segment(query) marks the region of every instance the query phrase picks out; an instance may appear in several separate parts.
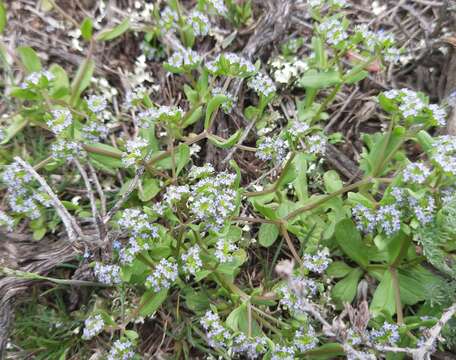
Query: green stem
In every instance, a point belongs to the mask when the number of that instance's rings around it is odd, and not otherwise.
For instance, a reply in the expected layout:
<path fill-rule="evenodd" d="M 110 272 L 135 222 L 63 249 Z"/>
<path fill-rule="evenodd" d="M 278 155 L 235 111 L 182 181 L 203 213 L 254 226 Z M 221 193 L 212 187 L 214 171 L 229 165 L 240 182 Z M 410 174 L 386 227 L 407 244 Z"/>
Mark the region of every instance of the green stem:
<path fill-rule="evenodd" d="M 398 325 L 402 325 L 404 323 L 403 320 L 403 316 L 402 305 L 400 295 L 400 288 L 397 270 L 395 267 L 391 266 L 389 270 L 391 274 L 395 300 L 396 305 L 397 321 Z"/>

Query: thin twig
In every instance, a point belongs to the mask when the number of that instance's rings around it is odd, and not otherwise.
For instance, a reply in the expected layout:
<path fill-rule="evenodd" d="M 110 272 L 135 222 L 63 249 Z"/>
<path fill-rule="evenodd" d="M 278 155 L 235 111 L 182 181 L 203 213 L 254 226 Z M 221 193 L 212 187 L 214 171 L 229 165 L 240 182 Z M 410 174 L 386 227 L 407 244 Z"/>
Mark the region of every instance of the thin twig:
<path fill-rule="evenodd" d="M 101 216 L 103 217 L 105 216 L 107 211 L 106 208 L 106 198 L 105 196 L 102 188 L 95 170 L 91 164 L 92 163 L 88 162 L 88 166 L 90 174 L 95 185 L 101 204 Z"/>
<path fill-rule="evenodd" d="M 77 240 L 77 237 L 85 237 L 81 229 L 74 218 L 66 209 L 53 191 L 47 183 L 46 180 L 37 173 L 32 166 L 19 157 L 15 157 L 15 160 L 28 172 L 38 181 L 45 192 L 51 197 L 52 203 L 63 223 L 65 227 L 69 240 L 73 241 Z"/>

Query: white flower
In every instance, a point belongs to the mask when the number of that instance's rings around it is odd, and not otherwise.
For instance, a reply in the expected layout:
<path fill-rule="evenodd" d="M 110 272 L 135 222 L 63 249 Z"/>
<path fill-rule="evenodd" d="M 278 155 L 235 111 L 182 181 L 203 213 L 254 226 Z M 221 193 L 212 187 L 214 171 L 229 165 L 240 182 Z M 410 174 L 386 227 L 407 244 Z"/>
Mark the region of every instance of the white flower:
<path fill-rule="evenodd" d="M 31 87 L 32 86 L 37 86 L 42 80 L 46 80 L 47 82 L 51 82 L 55 77 L 50 71 L 46 70 L 42 70 L 42 71 L 32 73 L 27 76 L 24 81 L 20 86 L 23 89 L 27 89 Z"/>
<path fill-rule="evenodd" d="M 279 137 L 275 138 L 269 137 L 264 137 L 261 141 L 257 148 L 255 155 L 260 159 L 264 161 L 270 160 L 274 160 L 278 163 L 282 162 L 285 158 L 288 152 L 288 143 Z"/>
<path fill-rule="evenodd" d="M 209 32 L 209 25 L 210 23 L 208 17 L 202 13 L 196 10 L 195 10 L 190 13 L 189 17 L 190 25 L 191 25 L 196 36 L 204 36 L 208 34 Z"/>
<path fill-rule="evenodd" d="M 294 346 L 300 350 L 301 352 L 305 352 L 310 350 L 316 347 L 318 343 L 318 341 L 314 328 L 309 324 L 306 330 L 302 328 L 296 331 L 294 337 L 293 342 Z"/>
<path fill-rule="evenodd" d="M 304 254 L 303 262 L 303 266 L 310 271 L 317 273 L 323 273 L 328 267 L 331 260 L 329 256 L 329 250 L 326 248 L 313 255 L 308 254 Z"/>
<path fill-rule="evenodd" d="M 294 360 L 296 359 L 295 354 L 295 348 L 291 346 L 280 345 L 276 345 L 272 354 L 271 360 Z"/>
<path fill-rule="evenodd" d="M 0 226 L 4 226 L 6 227 L 8 231 L 12 231 L 12 229 L 14 225 L 14 220 L 4 212 L 2 211 L 0 211 Z"/>
<path fill-rule="evenodd" d="M 201 270 L 203 264 L 202 263 L 200 256 L 200 247 L 197 245 L 193 245 L 186 253 L 182 254 L 182 259 L 184 263 L 183 268 L 184 271 L 189 274 L 194 275 L 199 271 Z"/>
<path fill-rule="evenodd" d="M 159 263 L 155 268 L 152 274 L 146 278 L 145 286 L 149 288 L 153 288 L 154 291 L 158 292 L 164 289 L 169 289 L 173 284 L 177 278 L 178 274 L 177 264 L 174 259 L 170 258 L 171 259 L 162 259 Z"/>
<path fill-rule="evenodd" d="M 435 201 L 432 196 L 428 196 L 419 200 L 412 197 L 408 198 L 410 208 L 411 208 L 416 218 L 420 223 L 422 225 L 426 225 L 434 219 L 435 205 Z"/>
<path fill-rule="evenodd" d="M 107 101 L 105 97 L 103 96 L 102 96 L 93 95 L 86 99 L 87 105 L 90 111 L 94 113 L 99 113 L 106 109 L 107 105 Z"/>
<path fill-rule="evenodd" d="M 221 238 L 217 241 L 216 245 L 215 256 L 221 264 L 222 263 L 229 262 L 233 260 L 233 252 L 237 250 L 237 246 L 231 241 L 227 239 Z"/>
<path fill-rule="evenodd" d="M 394 234 L 401 229 L 401 212 L 393 205 L 386 205 L 381 207 L 377 210 L 376 221 L 377 223 L 385 233 L 386 235 L 390 236 Z"/>
<path fill-rule="evenodd" d="M 365 233 L 372 233 L 375 228 L 377 223 L 377 219 L 375 215 L 372 210 L 362 205 L 358 204 L 352 209 L 353 218 L 354 216 L 357 229 Z"/>
<path fill-rule="evenodd" d="M 183 198 L 188 196 L 190 192 L 190 189 L 188 185 L 184 185 L 180 186 L 171 185 L 167 187 L 167 189 L 166 193 L 164 197 L 164 201 L 168 203 L 170 205 L 180 202 Z"/>
<path fill-rule="evenodd" d="M 106 139 L 109 133 L 109 130 L 105 124 L 95 121 L 91 121 L 91 122 L 85 125 L 82 129 L 83 137 L 89 141 L 92 142 L 98 142 L 101 140 Z"/>
<path fill-rule="evenodd" d="M 276 92 L 276 87 L 271 79 L 266 75 L 261 74 L 257 74 L 256 76 L 251 79 L 248 83 L 248 86 L 252 89 L 259 95 L 261 95 L 265 97 L 269 97 L 271 95 Z"/>
<path fill-rule="evenodd" d="M 130 167 L 138 164 L 143 160 L 147 160 L 149 156 L 146 156 L 145 151 L 148 146 L 148 142 L 144 139 L 138 137 L 138 138 L 126 141 L 126 151 L 122 155 L 122 162 L 126 167 Z"/>
<path fill-rule="evenodd" d="M 307 151 L 312 154 L 317 156 L 318 155 L 324 155 L 326 151 L 327 140 L 326 139 L 323 135 L 319 134 L 314 134 L 305 138 L 306 148 Z"/>
<path fill-rule="evenodd" d="M 111 348 L 107 358 L 107 360 L 128 360 L 133 359 L 134 355 L 135 357 L 134 347 L 132 342 L 126 339 L 119 339 L 121 340 L 116 340 Z"/>
<path fill-rule="evenodd" d="M 428 107 L 431 112 L 433 117 L 438 125 L 441 126 L 445 126 L 446 122 L 447 113 L 446 113 L 445 109 L 441 107 L 436 104 L 430 104 Z"/>
<path fill-rule="evenodd" d="M 384 322 L 383 326 L 378 330 L 373 329 L 370 333 L 370 339 L 373 343 L 381 345 L 388 345 L 395 346 L 398 341 L 400 340 L 400 336 L 398 330 L 398 325 Z"/>
<path fill-rule="evenodd" d="M 51 154 L 54 159 L 62 159 L 71 160 L 75 157 L 82 157 L 86 155 L 80 143 L 70 140 L 66 140 L 59 137 L 55 142 L 51 144 Z"/>
<path fill-rule="evenodd" d="M 175 51 L 172 56 L 168 60 L 168 65 L 174 68 L 183 69 L 187 67 L 192 68 L 197 66 L 202 60 L 201 56 L 196 52 L 191 49 L 180 49 L 182 50 Z"/>
<path fill-rule="evenodd" d="M 213 96 L 220 95 L 227 97 L 227 100 L 223 102 L 221 106 L 222 110 L 226 113 L 230 113 L 231 112 L 234 105 L 237 101 L 237 98 L 233 95 L 227 91 L 219 87 L 214 87 L 212 90 L 212 94 Z"/>
<path fill-rule="evenodd" d="M 201 167 L 194 166 L 190 169 L 189 174 L 188 176 L 192 179 L 197 179 L 205 177 L 212 175 L 215 171 L 214 167 L 209 163 L 207 163 Z"/>
<path fill-rule="evenodd" d="M 431 159 L 445 172 L 449 173 L 452 175 L 456 175 L 456 137 L 447 135 L 445 136 L 441 136 L 434 139 Z"/>
<path fill-rule="evenodd" d="M 249 60 L 245 59 L 234 53 L 222 53 L 217 56 L 215 60 L 205 64 L 205 66 L 210 73 L 214 75 L 239 76 L 242 77 L 250 76 L 256 72 L 256 68 Z"/>
<path fill-rule="evenodd" d="M 104 284 L 109 285 L 114 285 L 119 284 L 121 283 L 120 272 L 120 267 L 116 265 L 105 265 L 101 263 L 97 262 L 95 265 L 94 270 L 95 275 L 98 280 L 99 281 Z"/>
<path fill-rule="evenodd" d="M 57 135 L 59 134 L 73 123 L 73 118 L 71 112 L 67 109 L 57 109 L 51 111 L 52 115 L 52 118 L 47 121 L 47 125 L 51 131 L 55 133 Z"/>
<path fill-rule="evenodd" d="M 223 0 L 208 0 L 207 2 L 214 8 L 218 15 L 226 16 L 228 12 Z"/>
<path fill-rule="evenodd" d="M 329 18 L 325 20 L 320 24 L 319 24 L 317 28 L 319 32 L 326 34 L 326 40 L 329 44 L 337 46 L 341 43 L 348 38 L 348 34 L 342 26 L 340 20 L 335 18 Z"/>
<path fill-rule="evenodd" d="M 212 312 L 209 309 L 201 319 L 200 323 L 206 332 L 206 336 L 208 340 L 209 345 L 214 348 L 227 348 L 232 337 L 232 335 L 230 331 L 224 327 L 220 321 L 218 314 Z"/>
<path fill-rule="evenodd" d="M 431 173 L 431 171 L 424 164 L 420 163 L 411 163 L 407 165 L 407 166 L 404 170 L 402 175 L 405 182 L 408 182 L 418 184 L 423 184 L 427 179 Z"/>
<path fill-rule="evenodd" d="M 87 318 L 84 323 L 85 326 L 82 337 L 84 340 L 88 340 L 99 334 L 103 329 L 104 327 L 104 322 L 101 316 L 102 315 L 97 314 L 97 315 Z"/>

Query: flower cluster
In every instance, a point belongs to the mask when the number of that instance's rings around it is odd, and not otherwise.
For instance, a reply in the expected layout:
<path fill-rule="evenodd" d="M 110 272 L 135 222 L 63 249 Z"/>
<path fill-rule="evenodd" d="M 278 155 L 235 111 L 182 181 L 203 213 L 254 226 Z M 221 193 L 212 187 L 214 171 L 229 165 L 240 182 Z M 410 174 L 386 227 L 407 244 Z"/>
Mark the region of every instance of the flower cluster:
<path fill-rule="evenodd" d="M 150 249 L 149 241 L 157 239 L 159 236 L 159 229 L 157 225 L 151 223 L 147 215 L 138 209 L 129 208 L 123 211 L 122 215 L 118 222 L 121 229 L 128 231 L 130 235 L 128 242 L 128 246 L 121 249 L 120 252 L 120 258 L 122 263 L 131 263 L 133 260 L 135 255 L 141 251 Z"/>
<path fill-rule="evenodd" d="M 401 212 L 393 205 L 385 205 L 379 207 L 377 211 L 376 221 L 379 226 L 385 234 L 390 236 L 400 230 L 401 226 Z"/>
<path fill-rule="evenodd" d="M 179 17 L 178 13 L 170 8 L 171 7 L 166 7 L 161 11 L 160 16 L 160 27 L 162 27 L 166 29 L 169 29 L 174 26 L 177 21 L 178 21 Z"/>
<path fill-rule="evenodd" d="M 265 337 L 257 337 L 249 338 L 241 333 L 233 338 L 232 350 L 234 354 L 243 355 L 249 359 L 255 359 L 265 352 L 266 348 L 267 342 Z"/>
<path fill-rule="evenodd" d="M 313 255 L 308 254 L 304 254 L 303 261 L 303 266 L 310 271 L 320 274 L 324 272 L 330 264 L 331 260 L 329 256 L 329 251 L 326 247 L 322 250 Z"/>
<path fill-rule="evenodd" d="M 164 105 L 157 108 L 152 108 L 142 112 L 138 114 L 138 122 L 140 127 L 145 128 L 149 128 L 153 124 L 157 122 L 176 122 L 182 118 L 184 112 L 180 107 L 174 106 L 168 106 Z"/>
<path fill-rule="evenodd" d="M 354 217 L 357 229 L 365 233 L 372 233 L 376 226 L 376 217 L 374 211 L 360 204 L 353 207 L 352 212 L 353 217 Z"/>
<path fill-rule="evenodd" d="M 320 24 L 319 24 L 317 28 L 319 32 L 325 35 L 326 40 L 330 45 L 339 46 L 342 42 L 348 38 L 348 34 L 338 18 L 327 18 Z"/>
<path fill-rule="evenodd" d="M 255 76 L 248 82 L 248 86 L 252 89 L 260 96 L 266 97 L 267 98 L 274 94 L 277 90 L 273 82 L 267 75 L 261 74 L 260 73 Z"/>
<path fill-rule="evenodd" d="M 87 106 L 90 111 L 95 114 L 97 114 L 103 112 L 107 107 L 107 99 L 103 96 L 92 95 L 86 99 Z"/>
<path fill-rule="evenodd" d="M 214 87 L 212 90 L 212 95 L 214 96 L 218 95 L 222 95 L 226 97 L 227 99 L 223 102 L 221 106 L 222 110 L 226 113 L 230 113 L 232 110 L 234 105 L 237 101 L 237 98 L 233 95 L 227 91 L 219 87 Z"/>
<path fill-rule="evenodd" d="M 419 163 L 411 163 L 407 165 L 407 166 L 404 170 L 402 176 L 403 176 L 403 180 L 406 182 L 417 184 L 423 184 L 427 179 L 431 173 L 430 169 L 427 168 L 425 164 Z"/>
<path fill-rule="evenodd" d="M 183 267 L 184 272 L 185 272 L 189 274 L 194 275 L 199 271 L 201 270 L 203 264 L 202 263 L 200 255 L 200 247 L 197 245 L 193 245 L 187 252 L 182 255 L 182 261 L 184 262 Z"/>
<path fill-rule="evenodd" d="M 236 77 L 247 77 L 251 76 L 256 72 L 256 68 L 249 60 L 245 59 L 234 53 L 222 53 L 217 56 L 214 60 L 209 62 L 205 64 L 206 69 L 213 75 L 229 76 Z"/>
<path fill-rule="evenodd" d="M 208 4 L 210 4 L 213 9 L 215 10 L 218 15 L 225 16 L 227 15 L 228 11 L 224 3 L 224 0 L 207 0 Z"/>
<path fill-rule="evenodd" d="M 423 122 L 429 120 L 431 125 L 445 126 L 446 120 L 446 110 L 435 104 L 428 105 L 423 95 L 414 91 L 404 88 L 399 90 L 395 89 L 382 93 L 381 98 L 386 99 L 390 102 L 389 106 L 397 107 L 397 109 L 403 118 L 409 121 L 412 120 L 417 120 Z"/>
<path fill-rule="evenodd" d="M 72 140 L 68 140 L 60 138 L 58 138 L 55 142 L 51 144 L 51 154 L 54 159 L 58 159 L 71 160 L 77 157 L 84 157 L 85 153 L 80 143 Z"/>
<path fill-rule="evenodd" d="M 446 135 L 438 137 L 434 140 L 431 159 L 444 172 L 456 176 L 456 137 Z"/>
<path fill-rule="evenodd" d="M 190 188 L 188 185 L 184 185 L 180 186 L 171 185 L 167 187 L 166 192 L 164 196 L 164 201 L 170 206 L 171 206 L 180 202 L 184 199 L 188 197 L 190 193 Z"/>
<path fill-rule="evenodd" d="M 233 213 L 236 207 L 237 192 L 233 189 L 237 175 L 225 172 L 221 172 L 215 176 L 201 178 L 198 182 L 191 186 L 191 196 L 189 199 L 189 207 L 195 217 L 206 224 L 208 228 L 217 231 L 223 227 L 227 218 Z"/>
<path fill-rule="evenodd" d="M 288 284 L 283 285 L 276 290 L 276 291 L 280 297 L 280 305 L 287 309 L 292 313 L 301 314 L 305 313 L 307 310 L 307 300 L 311 298 L 317 294 L 318 290 L 318 286 L 316 282 L 312 279 L 301 276 L 291 276 Z"/>
<path fill-rule="evenodd" d="M 310 127 L 307 123 L 296 120 L 292 122 L 290 128 L 289 126 L 288 132 L 292 137 L 294 139 L 298 139 L 302 137 L 307 133 L 310 128 Z"/>
<path fill-rule="evenodd" d="M 11 231 L 14 225 L 14 220 L 4 212 L 2 211 L 0 211 L 0 226 L 4 226 L 9 231 Z"/>
<path fill-rule="evenodd" d="M 408 198 L 409 206 L 412 210 L 415 217 L 421 225 L 425 225 L 432 221 L 434 218 L 435 209 L 436 207 L 434 198 L 429 195 L 420 199 L 417 199 L 411 196 Z"/>
<path fill-rule="evenodd" d="M 196 52 L 190 49 L 180 49 L 182 50 L 175 51 L 171 57 L 170 56 L 167 63 L 166 63 L 168 70 L 177 73 L 183 72 L 187 72 L 197 67 L 201 63 L 202 59 L 200 55 Z"/>
<path fill-rule="evenodd" d="M 105 324 L 101 316 L 101 315 L 98 314 L 94 316 L 91 316 L 85 320 L 84 324 L 84 328 L 82 337 L 84 340 L 88 340 L 94 337 L 100 333 L 103 329 Z"/>
<path fill-rule="evenodd" d="M 46 207 L 50 206 L 50 200 L 40 192 L 41 188 L 36 189 L 32 176 L 25 170 L 19 162 L 15 161 L 7 166 L 2 174 L 2 182 L 8 186 L 8 204 L 12 212 L 25 215 L 32 219 L 36 219 L 41 216 L 40 205 L 44 205 Z M 12 220 L 3 213 L 4 217 L 0 219 L 6 226 L 12 225 Z"/>
<path fill-rule="evenodd" d="M 169 289 L 178 277 L 178 270 L 177 265 L 174 259 L 170 258 L 171 259 L 162 259 L 159 263 L 155 268 L 153 273 L 146 278 L 145 286 L 154 290 L 154 291 L 158 292 L 164 289 Z"/>
<path fill-rule="evenodd" d="M 204 36 L 208 34 L 209 32 L 209 25 L 210 23 L 208 17 L 199 11 L 195 10 L 190 13 L 188 20 L 189 22 L 192 27 L 193 31 L 196 36 Z"/>
<path fill-rule="evenodd" d="M 374 344 L 395 346 L 400 339 L 400 337 L 397 325 L 385 322 L 380 329 L 376 330 L 375 329 L 371 330 L 369 337 Z"/>
<path fill-rule="evenodd" d="M 304 142 L 306 146 L 306 150 L 311 154 L 315 155 L 316 156 L 321 156 L 325 154 L 326 152 L 327 140 L 325 136 L 321 134 L 317 133 L 318 134 L 311 135 L 305 138 Z"/>
<path fill-rule="evenodd" d="M 191 167 L 188 177 L 194 180 L 206 177 L 212 175 L 215 171 L 214 167 L 209 163 L 207 163 L 200 167 L 196 166 Z"/>
<path fill-rule="evenodd" d="M 296 352 L 295 348 L 291 346 L 281 345 L 276 345 L 272 354 L 271 360 L 293 360 L 296 358 L 295 353 Z"/>
<path fill-rule="evenodd" d="M 366 24 L 362 24 L 355 27 L 355 33 L 360 35 L 363 41 L 365 46 L 369 51 L 373 52 L 378 49 L 382 50 L 382 54 L 385 60 L 389 62 L 397 62 L 400 58 L 400 52 L 395 46 L 395 39 L 393 34 L 389 32 L 382 30 L 375 32 L 371 31 Z"/>
<path fill-rule="evenodd" d="M 109 133 L 109 130 L 106 125 L 97 121 L 93 121 L 83 126 L 82 131 L 84 139 L 85 139 L 91 142 L 98 142 L 101 140 L 106 139 Z"/>
<path fill-rule="evenodd" d="M 120 272 L 120 267 L 116 265 L 109 264 L 105 265 L 101 263 L 97 262 L 94 267 L 94 273 L 97 279 L 102 283 L 108 285 L 115 285 L 121 283 Z"/>
<path fill-rule="evenodd" d="M 212 311 L 208 310 L 202 318 L 201 317 L 200 323 L 203 328 L 206 332 L 206 336 L 208 340 L 209 346 L 216 348 L 227 348 L 232 336 L 229 330 L 226 329 L 222 324 L 218 315 Z"/>
<path fill-rule="evenodd" d="M 107 357 L 107 360 L 129 360 L 134 358 L 135 354 L 134 349 L 134 345 L 130 340 L 124 339 L 118 339 L 120 340 L 116 340 L 111 348 L 109 353 Z"/>
<path fill-rule="evenodd" d="M 125 167 L 137 166 L 142 162 L 140 161 L 146 160 L 147 162 L 148 156 L 147 151 L 148 143 L 146 140 L 139 137 L 135 139 L 127 140 L 126 145 L 126 151 L 122 155 L 122 162 Z"/>
<path fill-rule="evenodd" d="M 309 324 L 306 329 L 301 328 L 295 332 L 293 344 L 302 352 L 305 352 L 310 350 L 316 347 L 318 343 L 318 341 L 314 328 Z"/>
<path fill-rule="evenodd" d="M 25 89 L 30 89 L 31 87 L 43 85 L 44 86 L 48 84 L 50 82 L 54 80 L 55 76 L 50 71 L 46 70 L 43 70 L 38 72 L 34 72 L 28 75 L 25 79 L 23 83 L 21 83 L 20 88 Z"/>
<path fill-rule="evenodd" d="M 274 160 L 275 162 L 280 163 L 285 159 L 288 153 L 289 148 L 287 142 L 282 139 L 283 138 L 277 137 L 275 138 L 269 137 L 260 138 L 255 155 L 260 159 L 264 161 Z"/>
<path fill-rule="evenodd" d="M 231 241 L 225 238 L 220 238 L 216 243 L 216 247 L 214 255 L 217 258 L 220 263 L 230 262 L 233 258 L 233 252 L 237 250 L 237 246 Z"/>
<path fill-rule="evenodd" d="M 56 109 L 51 111 L 52 115 L 52 119 L 51 117 L 47 122 L 47 125 L 52 132 L 57 135 L 64 131 L 67 128 L 72 124 L 73 120 L 73 118 L 71 112 L 67 109 Z"/>

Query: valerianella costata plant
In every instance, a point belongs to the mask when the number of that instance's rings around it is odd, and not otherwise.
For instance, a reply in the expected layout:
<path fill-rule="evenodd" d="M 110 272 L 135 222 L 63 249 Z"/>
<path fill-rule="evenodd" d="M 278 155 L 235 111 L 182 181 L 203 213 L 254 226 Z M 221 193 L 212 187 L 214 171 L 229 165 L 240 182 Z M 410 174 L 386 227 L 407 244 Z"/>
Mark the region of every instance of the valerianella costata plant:
<path fill-rule="evenodd" d="M 191 4 L 170 0 L 160 4 L 137 4 L 130 18 L 106 28 L 88 18 L 79 27 L 81 42 L 86 40 L 87 56 L 74 76 L 55 64 L 45 68 L 31 47 L 16 50 L 26 72 L 20 82 L 8 84 L 8 95 L 18 103 L 12 126 L 2 131 L 2 150 L 12 153 L 4 157 L 1 178 L 5 191 L 0 213 L 0 225 L 8 230 L 29 228 L 37 241 L 47 235 L 67 238 L 86 277 L 63 280 L 9 269 L 7 275 L 94 287 L 87 302 L 74 317 L 79 325 L 67 333 L 78 337 L 68 354 L 83 343 L 107 359 L 137 359 L 149 356 L 148 329 L 164 324 L 160 347 L 184 358 L 267 359 L 327 358 L 376 359 L 403 352 L 416 357 L 433 353 L 441 329 L 437 319 L 456 312 L 442 299 L 426 318 L 432 293 L 449 289 L 447 279 L 425 267 L 426 261 L 454 280 L 456 139 L 449 135 L 430 136 L 434 129 L 445 126 L 448 107 L 432 102 L 425 94 L 404 88 L 383 91 L 372 97 L 384 123 L 384 131 L 364 135 L 358 172 L 345 182 L 325 159 L 344 136 L 327 132 L 332 120 L 331 106 L 341 92 L 400 60 L 403 52 L 388 29 L 373 30 L 366 24 L 356 25 L 345 12 L 351 4 L 340 0 L 305 2 L 313 35 L 287 40 L 266 64 L 260 57 L 249 58 L 237 51 L 242 38 L 239 28 L 252 21 L 251 1 L 200 0 Z M 96 77 L 94 49 L 130 31 L 141 52 L 131 69 L 122 72 L 122 88 Z M 147 66 L 153 60 L 164 74 L 161 82 Z M 421 156 L 412 156 L 409 151 L 411 143 L 422 150 Z M 31 131 L 40 139 L 36 144 L 27 144 Z M 290 110 L 285 111 L 284 99 L 292 94 Z"/>

